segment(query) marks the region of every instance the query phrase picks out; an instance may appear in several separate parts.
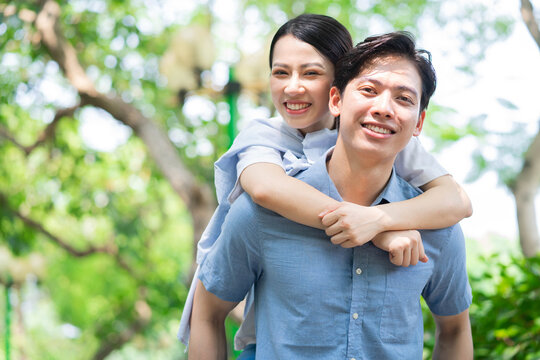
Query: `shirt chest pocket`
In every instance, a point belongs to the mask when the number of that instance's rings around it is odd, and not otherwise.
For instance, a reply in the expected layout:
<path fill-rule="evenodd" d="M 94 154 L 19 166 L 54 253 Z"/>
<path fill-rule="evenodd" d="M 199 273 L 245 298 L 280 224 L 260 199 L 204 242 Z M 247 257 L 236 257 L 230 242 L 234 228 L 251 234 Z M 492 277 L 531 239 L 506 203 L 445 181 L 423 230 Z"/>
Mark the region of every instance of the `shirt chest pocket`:
<path fill-rule="evenodd" d="M 422 263 L 415 266 L 406 267 L 390 267 L 387 272 L 386 279 L 386 284 L 381 321 L 380 335 L 383 342 L 407 344 L 405 343 L 421 343 L 423 340 L 423 321 L 420 302 L 421 293 L 426 284 L 431 274 L 431 267 L 427 264 Z"/>

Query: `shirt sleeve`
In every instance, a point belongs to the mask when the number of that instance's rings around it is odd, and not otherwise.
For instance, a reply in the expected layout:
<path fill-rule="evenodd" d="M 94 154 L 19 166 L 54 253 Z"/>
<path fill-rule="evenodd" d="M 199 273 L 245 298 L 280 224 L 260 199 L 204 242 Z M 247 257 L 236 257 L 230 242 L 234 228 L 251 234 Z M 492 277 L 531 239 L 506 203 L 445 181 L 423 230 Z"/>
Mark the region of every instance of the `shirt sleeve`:
<path fill-rule="evenodd" d="M 448 228 L 449 233 L 449 237 L 436 262 L 433 273 L 422 294 L 427 304 L 432 312 L 437 315 L 444 316 L 456 315 L 469 308 L 472 302 L 472 295 L 466 268 L 466 257 L 464 236 L 459 225 Z"/>
<path fill-rule="evenodd" d="M 239 178 L 244 169 L 253 164 L 258 163 L 269 163 L 277 165 L 284 168 L 282 156 L 279 150 L 264 146 L 250 146 L 238 154 L 238 161 L 236 165 L 236 171 L 237 177 L 233 189 L 229 195 L 228 199 L 231 204 L 236 199 L 244 192 L 239 182 Z"/>
<path fill-rule="evenodd" d="M 395 168 L 398 175 L 415 187 L 419 187 L 443 175 L 447 175 L 448 173 L 437 161 L 430 153 L 426 151 L 416 136 L 413 136 L 407 145 L 397 156 L 395 163 Z"/>
<path fill-rule="evenodd" d="M 261 237 L 258 231 L 257 207 L 247 195 L 243 195 L 232 205 L 223 225 L 223 230 L 200 267 L 199 278 L 203 283 L 206 289 L 223 300 L 237 302 L 243 299 L 260 275 L 261 271 L 261 264 L 259 243 Z"/>

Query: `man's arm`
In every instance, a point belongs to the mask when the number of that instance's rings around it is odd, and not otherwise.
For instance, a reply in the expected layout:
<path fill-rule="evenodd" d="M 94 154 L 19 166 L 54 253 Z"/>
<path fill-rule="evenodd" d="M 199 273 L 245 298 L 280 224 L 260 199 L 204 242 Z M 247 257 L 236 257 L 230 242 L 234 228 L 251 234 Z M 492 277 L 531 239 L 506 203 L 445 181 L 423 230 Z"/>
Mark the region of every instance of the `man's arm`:
<path fill-rule="evenodd" d="M 468 360 L 473 359 L 473 344 L 469 316 L 469 310 L 467 309 L 459 314 L 450 316 L 440 316 L 433 314 L 436 325 L 436 340 L 433 355 L 433 360 Z"/>
<path fill-rule="evenodd" d="M 189 345 L 188 359 L 193 360 L 227 360 L 227 347 L 224 323 L 225 319 L 228 314 L 238 303 L 232 302 L 222 300 L 213 294 L 207 291 L 202 282 L 199 280 L 196 288 L 191 319 L 191 331 Z"/>

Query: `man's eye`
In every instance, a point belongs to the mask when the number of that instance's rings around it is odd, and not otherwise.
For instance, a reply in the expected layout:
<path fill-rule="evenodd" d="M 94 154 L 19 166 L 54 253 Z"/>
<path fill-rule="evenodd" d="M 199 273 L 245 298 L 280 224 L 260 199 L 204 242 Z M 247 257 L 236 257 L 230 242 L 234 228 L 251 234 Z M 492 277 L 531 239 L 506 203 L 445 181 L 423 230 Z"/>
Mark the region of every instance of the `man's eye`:
<path fill-rule="evenodd" d="M 410 98 L 405 96 L 401 96 L 397 98 L 400 100 L 411 104 L 414 104 L 413 100 Z"/>
<path fill-rule="evenodd" d="M 363 87 L 365 88 L 361 88 L 360 91 L 365 92 L 371 94 L 375 93 L 374 89 L 367 87 Z"/>

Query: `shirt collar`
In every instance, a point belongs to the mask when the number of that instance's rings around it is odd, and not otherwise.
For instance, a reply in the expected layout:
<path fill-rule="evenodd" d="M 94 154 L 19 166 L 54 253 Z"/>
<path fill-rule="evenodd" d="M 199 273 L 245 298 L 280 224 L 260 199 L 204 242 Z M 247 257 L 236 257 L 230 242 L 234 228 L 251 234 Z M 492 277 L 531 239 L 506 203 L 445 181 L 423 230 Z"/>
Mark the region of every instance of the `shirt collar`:
<path fill-rule="evenodd" d="M 385 187 L 372 204 L 372 205 L 378 205 L 382 203 L 389 203 L 402 201 L 410 199 L 411 196 L 407 196 L 413 189 L 413 187 L 400 177 L 397 174 L 393 166 L 390 177 Z M 412 196 L 415 196 L 421 192 L 417 191 L 412 192 L 418 192 Z"/>
<path fill-rule="evenodd" d="M 384 188 L 372 204 L 372 206 L 382 204 L 407 200 L 418 195 L 422 192 L 415 188 L 398 176 L 394 168 L 392 170 L 389 180 Z M 308 170 L 310 173 L 310 185 L 322 191 L 326 190 L 326 193 L 331 197 L 339 201 L 343 201 L 328 173 L 327 164 L 328 157 L 331 156 L 334 147 L 332 147 L 311 166 Z"/>

